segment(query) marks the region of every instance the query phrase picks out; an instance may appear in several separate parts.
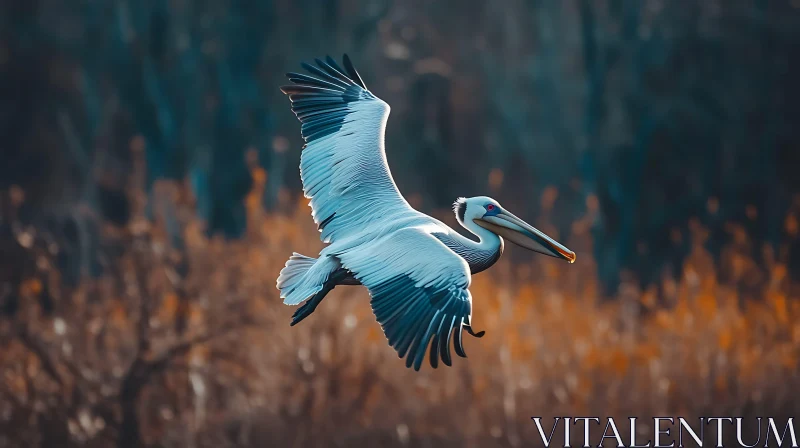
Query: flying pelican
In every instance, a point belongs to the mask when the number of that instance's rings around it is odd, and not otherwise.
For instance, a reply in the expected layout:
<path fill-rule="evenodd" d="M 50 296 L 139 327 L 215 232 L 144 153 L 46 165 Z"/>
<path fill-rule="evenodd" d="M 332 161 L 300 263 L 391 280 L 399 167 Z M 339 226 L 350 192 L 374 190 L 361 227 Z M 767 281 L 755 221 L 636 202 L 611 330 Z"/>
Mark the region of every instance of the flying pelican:
<path fill-rule="evenodd" d="M 365 285 L 370 293 L 372 310 L 390 344 L 401 358 L 406 357 L 406 366 L 419 371 L 430 343 L 429 361 L 435 369 L 440 359 L 449 367 L 451 339 L 457 355 L 466 357 L 462 341 L 463 330 L 479 338 L 485 332 L 475 333 L 471 326 L 472 299 L 469 289 L 472 275 L 487 269 L 499 259 L 504 249 L 503 238 L 527 249 L 572 262 L 576 259 L 575 253 L 506 210 L 494 199 L 484 196 L 457 199 L 453 208 L 459 223 L 476 237 L 477 241 L 463 236 L 443 223 L 412 208 L 398 190 L 389 170 L 384 147 L 385 128 L 390 106 L 370 92 L 348 57 L 343 55 L 343 68 L 329 56 L 324 61 L 315 59 L 317 66 L 301 64 L 311 74 L 287 73 L 294 85 L 280 87 L 290 98 L 292 110 L 302 124 L 301 133 L 306 143 L 301 154 L 300 170 L 305 196 L 310 199 L 312 214 L 326 246 L 315 259 L 294 252 L 276 279 L 280 296 L 288 306 L 307 302 L 294 313 L 291 325 L 295 325 L 310 315 L 328 293 L 338 285 Z"/>

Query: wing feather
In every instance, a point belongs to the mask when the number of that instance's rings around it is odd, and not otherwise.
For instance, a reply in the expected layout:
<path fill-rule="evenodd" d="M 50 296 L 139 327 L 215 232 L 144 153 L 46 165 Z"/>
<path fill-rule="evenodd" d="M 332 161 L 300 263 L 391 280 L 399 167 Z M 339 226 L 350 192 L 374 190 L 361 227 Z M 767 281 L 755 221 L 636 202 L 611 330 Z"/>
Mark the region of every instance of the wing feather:
<path fill-rule="evenodd" d="M 384 141 L 385 126 L 390 110 L 389 106 L 368 90 L 349 58 L 345 55 L 343 68 L 328 56 L 325 60 L 315 59 L 317 66 L 301 64 L 310 74 L 288 73 L 287 77 L 295 84 L 281 87 L 282 91 L 288 95 L 294 112 L 301 123 L 301 132 L 306 144 L 301 155 L 301 175 L 305 195 L 309 198 L 313 217 L 317 224 L 324 242 L 330 242 L 355 234 L 376 221 L 393 221 L 402 216 L 416 213 L 402 196 L 395 185 L 386 160 Z"/>
<path fill-rule="evenodd" d="M 458 356 L 466 357 L 463 347 L 462 331 L 469 328 L 471 317 L 471 295 L 468 290 L 471 280 L 469 267 L 464 260 L 421 227 L 412 227 L 399 230 L 374 241 L 354 247 L 337 255 L 343 265 L 370 291 L 372 309 L 389 342 L 401 358 L 406 357 L 406 366 L 419 370 L 427 354 L 432 367 L 436 368 L 440 358 L 445 365 L 451 365 L 450 346 L 452 340 Z"/>
<path fill-rule="evenodd" d="M 349 57 L 345 54 L 343 57 L 343 61 L 349 77 L 353 80 L 364 89 L 367 90 L 367 87 L 352 63 Z"/>

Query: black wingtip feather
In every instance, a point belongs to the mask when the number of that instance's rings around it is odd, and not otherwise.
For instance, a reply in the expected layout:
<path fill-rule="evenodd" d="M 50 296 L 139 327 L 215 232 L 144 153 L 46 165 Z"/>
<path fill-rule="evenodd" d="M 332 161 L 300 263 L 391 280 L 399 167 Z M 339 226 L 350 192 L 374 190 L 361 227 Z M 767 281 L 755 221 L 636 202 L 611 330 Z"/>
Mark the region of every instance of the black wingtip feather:
<path fill-rule="evenodd" d="M 438 352 L 440 348 L 440 336 L 437 332 L 434 336 L 432 341 L 430 345 L 429 362 L 432 368 L 437 369 L 438 365 L 439 356 Z"/>
<path fill-rule="evenodd" d="M 342 89 L 346 89 L 350 84 L 341 80 L 337 77 L 332 76 L 326 71 L 307 63 L 303 62 L 301 66 L 308 71 L 313 74 L 320 77 L 324 81 L 328 82 L 337 86 Z M 316 61 L 320 62 L 318 59 Z"/>
<path fill-rule="evenodd" d="M 333 68 L 337 71 L 343 74 L 345 74 L 345 72 L 338 64 L 330 55 L 326 55 L 326 62 Z"/>
<path fill-rule="evenodd" d="M 307 144 L 340 131 L 347 115 L 347 103 L 363 99 L 363 92 L 359 93 L 355 82 L 332 66 L 316 58 L 318 68 L 304 62 L 300 65 L 312 74 L 309 75 L 290 72 L 285 74 L 294 85 L 285 85 L 280 87 L 281 91 L 288 96 L 292 104 L 292 110 L 302 124 L 301 133 Z"/>
<path fill-rule="evenodd" d="M 332 65 L 317 58 L 315 61 L 320 68 L 326 72 L 332 77 L 337 79 L 346 84 L 350 85 L 354 85 L 356 84 L 345 75 L 341 72 L 335 68 L 335 61 L 333 65 Z M 328 55 L 327 59 L 331 59 Z"/>
<path fill-rule="evenodd" d="M 463 346 L 463 337 L 462 339 L 463 331 L 463 322 L 455 328 L 456 335 L 455 333 L 454 348 L 457 355 L 463 358 L 467 358 L 467 356 Z"/>
<path fill-rule="evenodd" d="M 357 71 L 348 55 L 344 53 L 343 58 L 344 69 L 332 57 L 326 56 L 324 60 L 317 58 L 313 59 L 317 66 L 305 62 L 301 62 L 300 66 L 318 78 L 302 74 L 291 72 L 286 73 L 286 76 L 293 82 L 300 86 L 339 90 L 346 90 L 351 87 L 357 86 L 368 92 L 369 91 L 360 75 Z"/>
<path fill-rule="evenodd" d="M 450 343 L 453 332 L 453 320 L 451 320 L 447 327 L 445 332 L 443 328 L 442 337 L 445 337 L 444 344 L 440 344 L 440 354 L 441 358 L 445 365 L 452 366 L 451 356 L 450 351 Z"/>
<path fill-rule="evenodd" d="M 281 89 L 285 94 L 307 94 L 312 97 L 325 96 L 341 96 L 342 92 L 322 87 L 303 84 L 296 85 L 290 85 L 282 86 Z"/>
<path fill-rule="evenodd" d="M 364 89 L 368 90 L 363 80 L 355 68 L 347 54 L 343 54 L 343 63 L 348 75 L 360 86 Z"/>
<path fill-rule="evenodd" d="M 459 357 L 466 357 L 462 333 L 469 332 L 477 337 L 483 334 L 470 331 L 469 325 L 471 306 L 468 292 L 451 290 L 443 291 L 428 290 L 416 287 L 414 281 L 407 276 L 397 276 L 371 288 L 371 306 L 378 322 L 383 329 L 388 342 L 396 351 L 398 358 L 404 359 L 406 367 L 420 370 L 426 359 L 433 369 L 441 365 L 452 366 L 451 343 Z"/>

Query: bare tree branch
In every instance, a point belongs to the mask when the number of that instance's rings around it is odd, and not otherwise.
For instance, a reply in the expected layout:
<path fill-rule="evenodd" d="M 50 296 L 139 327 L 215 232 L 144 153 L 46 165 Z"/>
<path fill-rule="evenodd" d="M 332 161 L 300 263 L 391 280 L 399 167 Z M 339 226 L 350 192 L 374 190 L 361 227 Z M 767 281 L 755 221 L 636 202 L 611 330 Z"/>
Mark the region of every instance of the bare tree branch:
<path fill-rule="evenodd" d="M 192 349 L 200 345 L 229 336 L 231 333 L 255 324 L 246 317 L 242 317 L 243 320 L 239 322 L 234 321 L 215 329 L 193 337 L 176 344 L 163 352 L 152 360 L 147 362 L 148 374 L 153 374 L 162 371 L 175 359 L 187 353 Z"/>

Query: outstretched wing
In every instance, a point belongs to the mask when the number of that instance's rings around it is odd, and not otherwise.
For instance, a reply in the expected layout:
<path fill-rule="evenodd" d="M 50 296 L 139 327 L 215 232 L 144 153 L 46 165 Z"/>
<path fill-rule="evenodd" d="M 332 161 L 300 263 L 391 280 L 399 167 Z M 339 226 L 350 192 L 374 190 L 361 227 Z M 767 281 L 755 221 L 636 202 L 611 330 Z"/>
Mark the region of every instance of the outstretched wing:
<path fill-rule="evenodd" d="M 330 56 L 324 61 L 316 59 L 317 67 L 303 63 L 302 65 L 311 75 L 288 73 L 288 77 L 295 85 L 284 86 L 280 89 L 288 95 L 292 103 L 292 109 L 302 124 L 301 131 L 306 144 L 301 156 L 301 175 L 305 196 L 311 199 L 312 214 L 324 242 L 330 242 L 361 230 L 375 220 L 390 220 L 412 209 L 399 192 L 392 178 L 387 162 L 384 147 L 384 133 L 390 107 L 367 89 L 348 57 L 344 55 L 344 70 Z"/>
<path fill-rule="evenodd" d="M 447 366 L 451 365 L 450 344 L 454 336 L 454 349 L 459 356 L 466 357 L 462 341 L 463 329 L 474 335 L 470 327 L 472 300 L 468 289 L 471 279 L 467 263 L 424 229 L 415 227 L 400 230 L 373 242 L 359 246 L 339 255 L 341 262 L 370 291 L 372 309 L 389 342 L 401 358 L 406 356 L 406 366 L 419 370 L 430 342 L 430 365 L 436 369 L 440 358 Z"/>

